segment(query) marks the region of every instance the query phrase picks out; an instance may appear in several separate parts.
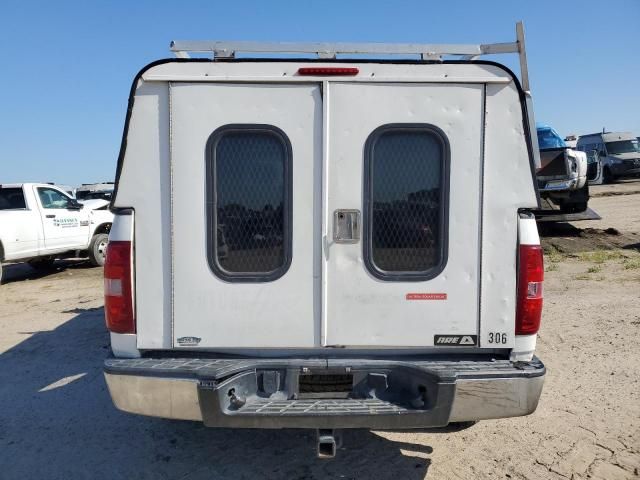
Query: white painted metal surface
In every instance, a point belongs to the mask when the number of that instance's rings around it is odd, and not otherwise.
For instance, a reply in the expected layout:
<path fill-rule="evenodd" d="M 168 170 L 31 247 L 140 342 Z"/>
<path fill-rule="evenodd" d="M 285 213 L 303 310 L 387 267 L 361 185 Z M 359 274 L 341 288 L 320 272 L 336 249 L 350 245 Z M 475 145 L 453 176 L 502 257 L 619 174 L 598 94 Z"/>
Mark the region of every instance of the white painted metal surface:
<path fill-rule="evenodd" d="M 516 298 L 516 247 L 518 239 L 518 208 L 537 208 L 537 198 L 528 157 L 526 133 L 524 129 L 522 108 L 518 94 L 513 85 L 507 86 L 488 85 L 486 91 L 485 140 L 484 149 L 485 153 L 483 195 L 481 261 L 482 269 L 480 311 L 480 346 L 489 347 L 489 332 L 508 332 L 508 346 L 513 346 L 513 334 L 515 322 Z"/>
<path fill-rule="evenodd" d="M 38 255 L 40 249 L 44 249 L 44 242 L 42 230 L 42 221 L 40 217 L 40 213 L 33 197 L 30 193 L 25 199 L 26 208 L 0 210 L 0 243 L 2 246 L 4 260 L 14 260 Z M 21 184 L 16 185 L 2 185 L 10 188 L 13 187 L 22 188 Z"/>
<path fill-rule="evenodd" d="M 142 74 L 143 82 L 207 82 L 276 82 L 280 83 L 293 82 L 320 82 L 328 78 L 320 76 L 300 76 L 297 71 L 301 67 L 318 66 L 313 62 L 232 62 L 193 61 L 184 63 L 167 63 L 156 65 Z M 513 80 L 507 72 L 495 66 L 479 63 L 461 64 L 439 63 L 429 65 L 411 64 L 401 64 L 359 63 L 355 61 L 347 65 L 358 67 L 357 80 L 363 82 L 407 82 L 430 83 L 473 83 L 510 84 Z M 345 67 L 344 63 L 326 62 L 321 65 L 328 68 Z"/>
<path fill-rule="evenodd" d="M 142 349 L 171 348 L 171 213 L 170 209 L 171 193 L 171 183 L 169 163 L 169 84 L 148 83 L 142 82 L 136 91 L 135 104 L 131 117 L 126 152 L 117 193 L 116 206 L 133 207 L 136 218 L 134 239 L 139 248 L 135 249 L 135 268 L 137 281 L 135 285 L 136 301 L 136 320 L 138 347 Z"/>
<path fill-rule="evenodd" d="M 518 241 L 519 245 L 540 245 L 540 240 L 537 228 L 536 220 L 533 218 L 518 218 Z"/>
<path fill-rule="evenodd" d="M 367 347 L 427 348 L 431 329 L 416 330 L 426 338 L 408 341 L 408 332 L 384 331 L 388 338 L 376 337 L 376 331 L 368 331 L 366 319 L 353 316 L 351 320 L 361 329 L 333 323 L 329 311 L 340 307 L 321 304 L 320 280 L 327 279 L 327 294 L 331 294 L 331 276 L 320 270 L 321 227 L 316 223 L 332 215 L 329 207 L 323 213 L 310 197 L 320 198 L 319 179 L 332 174 L 332 162 L 341 162 L 332 153 L 338 144 L 322 131 L 364 136 L 362 123 L 373 127 L 373 118 L 383 123 L 410 122 L 411 115 L 431 118 L 460 141 L 452 144 L 452 158 L 462 158 L 451 180 L 457 187 L 452 200 L 459 192 L 469 198 L 468 210 L 451 219 L 450 245 L 459 249 L 459 243 L 475 242 L 475 251 L 463 252 L 460 257 L 449 254 L 451 265 L 472 276 L 466 282 L 476 289 L 474 301 L 453 306 L 455 328 L 480 325 L 481 347 L 496 348 L 485 340 L 487 331 L 513 332 L 514 323 L 518 208 L 531 208 L 537 205 L 527 147 L 522 106 L 515 84 L 476 79 L 505 78 L 506 72 L 494 65 L 466 64 L 398 65 L 349 63 L 361 70 L 356 79 L 322 79 L 322 97 L 319 78 L 297 77 L 288 84 L 277 79 L 295 76 L 298 68 L 309 63 L 275 62 L 259 63 L 198 62 L 160 64 L 148 70 L 138 84 L 115 206 L 136 209 L 137 339 L 139 349 L 171 348 L 177 335 L 202 337 L 202 345 L 230 352 L 235 348 L 318 348 L 324 343 Z M 233 122 L 270 123 L 285 130 L 294 147 L 294 171 L 305 170 L 306 179 L 294 181 L 294 216 L 307 227 L 302 236 L 294 236 L 294 262 L 289 273 L 271 285 L 230 285 L 214 278 L 204 255 L 204 144 L 216 126 Z M 346 106 L 333 106 L 333 96 L 347 91 L 352 83 L 371 77 L 406 78 L 412 83 L 397 90 L 418 92 L 410 106 L 410 94 L 398 102 L 367 92 L 365 104 L 357 95 L 342 95 Z M 366 91 L 393 92 L 391 85 L 364 82 L 351 88 Z M 362 145 L 344 146 L 352 158 L 350 166 L 362 167 Z M 361 199 L 362 177 L 349 176 L 350 197 Z M 169 83 L 159 78 L 201 78 L 212 76 L 212 82 L 173 82 L 169 99 Z M 442 91 L 447 103 L 436 98 L 430 109 L 424 104 L 432 89 Z M 303 274 L 286 284 L 297 260 L 306 262 Z M 352 272 L 358 267 L 358 253 L 344 251 Z M 301 145 L 315 152 L 316 160 L 300 159 Z M 461 240 L 468 218 L 475 235 Z M 408 321 L 412 332 L 420 315 L 411 313 Z M 357 281 L 343 280 L 342 287 L 359 288 Z M 334 289 L 354 304 L 347 291 L 341 292 L 338 279 Z M 285 300 L 270 308 L 271 294 Z M 300 203 L 296 198 L 302 189 L 310 196 Z M 382 101 L 390 113 L 385 117 L 377 104 Z M 326 177 L 325 192 L 337 186 Z M 174 203 L 174 223 L 171 235 L 171 198 Z M 449 78 L 467 78 L 465 82 L 447 83 Z M 329 246 L 329 265 L 337 246 Z M 483 114 L 486 129 L 483 143 L 481 130 Z M 478 160 L 484 148 L 484 169 Z M 513 333 L 504 347 L 513 347 Z M 322 172 L 322 157 L 330 163 Z M 171 168 L 169 138 L 173 139 Z M 342 205 L 338 208 L 362 208 L 357 205 Z M 475 223 L 483 204 L 480 225 Z M 324 233 L 332 234 L 325 220 Z M 292 313 L 297 314 L 297 323 L 290 321 Z M 174 245 L 173 268 L 171 264 L 172 241 Z M 477 270 L 479 250 L 482 268 Z M 480 290 L 472 285 L 480 279 Z M 172 297 L 175 318 L 172 326 Z M 452 289 L 463 291 L 462 283 Z M 488 94 L 483 104 L 482 89 Z M 234 80 L 224 84 L 221 77 Z M 352 122 L 340 124 L 347 116 Z M 409 309 L 425 309 L 422 304 Z M 407 316 L 404 310 L 395 318 Z M 443 85 L 433 84 L 436 77 Z M 466 310 L 472 314 L 462 319 Z"/>
<path fill-rule="evenodd" d="M 110 342 L 113 355 L 118 358 L 139 358 L 141 354 L 137 347 L 137 334 L 122 334 L 110 332 Z"/>
<path fill-rule="evenodd" d="M 344 82 L 330 84 L 328 94 L 329 113 L 326 216 L 338 209 L 363 209 L 363 148 L 368 137 L 377 128 L 386 124 L 428 124 L 442 129 L 451 148 L 448 217 L 445 224 L 448 231 L 448 260 L 445 268 L 437 277 L 426 281 L 385 281 L 373 277 L 364 267 L 362 242 L 355 244 L 328 243 L 326 252 L 325 287 L 325 344 L 353 346 L 432 346 L 436 334 L 476 335 L 478 326 L 479 269 L 479 218 L 481 209 L 483 96 L 484 85 L 443 85 L 397 84 L 375 85 Z M 407 300 L 407 294 L 446 294 L 447 300 Z M 326 238 L 333 238 L 330 223 Z"/>
<path fill-rule="evenodd" d="M 526 362 L 531 361 L 534 355 L 537 341 L 537 334 L 530 335 L 519 335 L 515 336 L 515 340 L 513 348 L 510 355 L 510 359 L 513 361 L 521 361 Z"/>
<path fill-rule="evenodd" d="M 63 249 L 71 249 L 80 245 L 87 245 L 89 240 L 90 230 L 90 226 L 88 220 L 88 213 L 79 209 L 77 210 L 69 210 L 65 208 L 44 208 L 43 204 L 38 192 L 41 190 L 45 193 L 49 191 L 55 192 L 55 194 L 69 198 L 66 194 L 54 187 L 49 185 L 35 185 L 31 186 L 40 214 L 43 230 L 44 248 L 48 250 Z"/>
<path fill-rule="evenodd" d="M 227 83 L 230 81 L 253 82 L 262 82 L 269 81 L 281 83 L 300 83 L 300 77 L 296 76 L 290 76 L 292 77 L 257 75 L 253 77 L 244 75 L 237 77 L 226 75 L 213 76 L 211 75 L 156 75 L 150 74 L 143 77 L 146 82 L 200 82 L 211 83 L 216 82 Z M 482 84 L 507 84 L 511 82 L 510 77 L 504 76 L 500 77 L 488 76 L 473 77 L 469 76 L 451 77 L 448 76 L 444 77 L 438 76 L 409 78 L 400 76 L 378 77 L 371 76 L 367 77 L 363 77 L 359 79 L 360 83 L 447 83 L 459 84 L 461 83 Z M 304 76 L 307 81 L 315 80 L 321 82 L 326 77 L 318 76 Z"/>
<path fill-rule="evenodd" d="M 321 135 L 322 113 L 320 85 L 200 84 L 180 83 L 171 85 L 171 158 L 172 180 L 173 314 L 174 346 L 179 346 L 175 339 L 192 336 L 202 338 L 197 347 L 312 347 L 318 345 L 319 267 L 319 183 L 321 167 Z M 272 282 L 256 283 L 229 283 L 216 276 L 207 264 L 205 178 L 205 146 L 210 135 L 221 126 L 230 124 L 266 124 L 278 127 L 289 137 L 293 151 L 293 231 L 292 262 L 284 276 Z"/>

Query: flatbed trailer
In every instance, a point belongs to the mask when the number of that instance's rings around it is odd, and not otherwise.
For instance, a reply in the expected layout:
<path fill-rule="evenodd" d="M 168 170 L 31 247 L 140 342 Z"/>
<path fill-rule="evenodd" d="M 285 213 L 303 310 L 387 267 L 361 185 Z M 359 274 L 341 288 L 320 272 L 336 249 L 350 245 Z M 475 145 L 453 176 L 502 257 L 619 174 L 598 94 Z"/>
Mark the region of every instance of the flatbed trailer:
<path fill-rule="evenodd" d="M 533 212 L 538 223 L 547 222 L 571 222 L 587 220 L 601 220 L 602 218 L 597 212 L 588 207 L 586 211 L 578 213 L 562 213 L 559 209 L 545 210 L 537 210 Z"/>
<path fill-rule="evenodd" d="M 532 211 L 537 223 L 567 222 L 571 222 L 587 220 L 601 220 L 602 218 L 597 212 L 588 207 L 585 211 L 576 213 L 564 213 L 547 199 L 541 198 L 541 208 Z"/>

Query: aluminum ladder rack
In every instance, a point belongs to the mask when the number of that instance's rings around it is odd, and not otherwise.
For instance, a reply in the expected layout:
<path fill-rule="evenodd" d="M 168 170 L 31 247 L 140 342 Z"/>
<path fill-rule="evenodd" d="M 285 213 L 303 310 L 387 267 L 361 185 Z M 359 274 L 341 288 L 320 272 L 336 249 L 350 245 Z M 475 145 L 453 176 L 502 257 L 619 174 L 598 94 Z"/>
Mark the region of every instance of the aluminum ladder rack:
<path fill-rule="evenodd" d="M 309 54 L 316 55 L 320 59 L 336 59 L 338 55 L 417 55 L 423 60 L 441 61 L 444 56 L 453 56 L 465 60 L 473 60 L 483 55 L 511 53 L 519 54 L 522 87 L 524 91 L 529 92 L 529 83 L 523 22 L 516 22 L 516 41 L 507 43 L 479 44 L 434 44 L 400 43 L 395 44 L 379 43 L 349 43 L 309 42 L 305 43 L 285 42 L 208 41 L 171 41 L 170 50 L 179 58 L 190 58 L 191 53 L 209 53 L 213 55 L 213 59 L 231 59 L 242 53 L 275 54 Z"/>

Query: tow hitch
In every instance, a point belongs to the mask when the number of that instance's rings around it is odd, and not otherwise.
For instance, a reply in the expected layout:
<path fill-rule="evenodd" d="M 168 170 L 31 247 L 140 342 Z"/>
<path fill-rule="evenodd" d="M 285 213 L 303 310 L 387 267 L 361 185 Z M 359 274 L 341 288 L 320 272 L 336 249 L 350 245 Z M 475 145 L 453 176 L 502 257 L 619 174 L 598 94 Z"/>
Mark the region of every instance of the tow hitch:
<path fill-rule="evenodd" d="M 317 454 L 319 459 L 329 459 L 335 457 L 337 449 L 341 447 L 342 443 L 342 431 L 337 429 L 317 429 Z"/>

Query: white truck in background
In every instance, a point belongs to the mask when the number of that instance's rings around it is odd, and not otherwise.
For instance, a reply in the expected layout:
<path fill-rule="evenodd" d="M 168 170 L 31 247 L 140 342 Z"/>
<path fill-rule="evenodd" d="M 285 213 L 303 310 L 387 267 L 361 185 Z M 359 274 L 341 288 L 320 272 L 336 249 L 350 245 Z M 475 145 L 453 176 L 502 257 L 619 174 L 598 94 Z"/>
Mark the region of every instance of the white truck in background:
<path fill-rule="evenodd" d="M 542 124 L 537 124 L 537 135 L 540 154 L 541 165 L 536 174 L 540 196 L 558 206 L 563 213 L 581 213 L 588 209 L 589 189 L 587 179 L 587 172 L 588 166 L 587 157 L 585 153 L 569 147 L 559 134 L 550 126 Z"/>
<path fill-rule="evenodd" d="M 110 200 L 112 196 L 114 187 L 114 182 L 99 182 L 101 183 L 83 184 L 76 189 L 75 190 L 75 198 L 81 201 L 93 199 L 99 199 Z"/>
<path fill-rule="evenodd" d="M 350 44 L 278 44 L 207 42 L 175 42 L 171 47 L 179 58 L 151 63 L 133 79 L 111 206 L 115 215 L 105 266 L 105 315 L 113 354 L 104 364 L 105 377 L 114 405 L 125 412 L 201 422 L 215 428 L 317 428 L 319 457 L 335 456 L 337 428 L 420 428 L 530 414 L 537 408 L 546 368 L 534 355 L 542 311 L 543 257 L 532 209 L 540 208 L 535 173 L 540 166 L 527 77 L 522 25 L 518 25 L 516 42 L 484 45 Z M 510 52 L 520 53 L 522 84 L 507 67 L 475 58 L 483 54 Z M 271 54 L 270 58 L 234 58 L 234 52 Z M 215 58 L 187 58 L 190 52 L 212 52 Z"/>
<path fill-rule="evenodd" d="M 109 233 L 113 222 L 113 215 L 108 209 L 108 202 L 103 200 L 92 200 L 82 203 L 73 198 L 61 188 L 55 185 L 35 183 L 22 183 L 18 184 L 0 184 L 0 282 L 2 277 L 2 263 L 27 261 L 35 269 L 45 269 L 51 267 L 55 259 L 86 252 L 91 263 L 97 266 L 103 265 Z"/>

